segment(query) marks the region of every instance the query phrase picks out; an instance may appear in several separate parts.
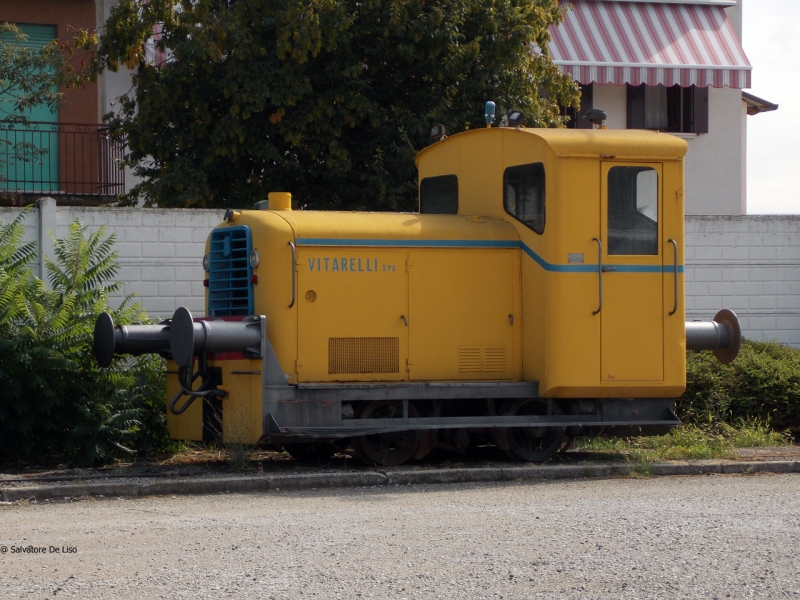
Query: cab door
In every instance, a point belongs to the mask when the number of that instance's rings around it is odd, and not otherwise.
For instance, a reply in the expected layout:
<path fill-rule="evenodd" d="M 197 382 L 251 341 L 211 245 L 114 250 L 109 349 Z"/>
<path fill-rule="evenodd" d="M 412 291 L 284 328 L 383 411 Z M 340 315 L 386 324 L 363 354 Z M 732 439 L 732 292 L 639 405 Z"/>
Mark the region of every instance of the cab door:
<path fill-rule="evenodd" d="M 664 380 L 663 325 L 663 200 L 662 165 L 657 163 L 629 163 L 603 162 L 601 172 L 602 307 L 600 311 L 601 325 L 601 383 L 660 381 Z"/>

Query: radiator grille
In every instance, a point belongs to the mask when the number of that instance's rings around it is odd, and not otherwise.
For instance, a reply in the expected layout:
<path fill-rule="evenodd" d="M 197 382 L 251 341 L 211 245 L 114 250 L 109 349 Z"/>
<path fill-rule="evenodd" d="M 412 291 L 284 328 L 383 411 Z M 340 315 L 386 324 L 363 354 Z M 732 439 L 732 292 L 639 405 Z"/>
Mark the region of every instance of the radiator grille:
<path fill-rule="evenodd" d="M 468 346 L 461 346 L 459 349 L 459 373 L 505 373 L 507 370 L 507 351 L 505 347 L 490 347 Z"/>
<path fill-rule="evenodd" d="M 248 226 L 236 226 L 212 230 L 210 242 L 210 263 L 208 295 L 208 315 L 213 317 L 230 316 L 247 316 L 253 314 L 253 289 L 251 281 L 252 271 L 249 262 L 249 256 L 251 249 L 251 232 Z"/>
<path fill-rule="evenodd" d="M 360 337 L 358 338 L 329 338 L 329 348 L 328 355 L 329 363 L 328 374 L 399 373 L 399 337 Z"/>

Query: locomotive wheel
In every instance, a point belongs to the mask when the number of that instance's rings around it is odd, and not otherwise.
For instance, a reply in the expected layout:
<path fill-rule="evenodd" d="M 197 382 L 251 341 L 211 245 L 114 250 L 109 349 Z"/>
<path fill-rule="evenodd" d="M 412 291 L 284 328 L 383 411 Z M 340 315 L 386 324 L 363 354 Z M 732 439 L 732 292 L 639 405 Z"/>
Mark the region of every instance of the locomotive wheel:
<path fill-rule="evenodd" d="M 515 428 L 507 428 L 503 432 L 508 448 L 506 452 L 512 459 L 540 463 L 545 462 L 554 456 L 565 442 L 565 428 L 539 427 L 517 427 Z M 547 415 L 547 403 L 539 400 L 525 399 L 518 399 L 508 403 L 502 412 L 505 416 L 522 415 Z M 559 406 L 554 403 L 552 409 L 554 416 L 563 414 Z"/>
<path fill-rule="evenodd" d="M 356 453 L 365 463 L 387 466 L 397 466 L 415 457 L 424 446 L 430 446 L 426 440 L 430 437 L 429 432 L 411 430 L 407 431 L 373 434 L 353 438 L 353 446 Z M 402 418 L 402 402 L 373 401 L 366 404 L 361 411 L 360 418 L 369 419 L 392 418 Z M 409 418 L 416 418 L 420 415 L 414 405 L 409 404 Z"/>

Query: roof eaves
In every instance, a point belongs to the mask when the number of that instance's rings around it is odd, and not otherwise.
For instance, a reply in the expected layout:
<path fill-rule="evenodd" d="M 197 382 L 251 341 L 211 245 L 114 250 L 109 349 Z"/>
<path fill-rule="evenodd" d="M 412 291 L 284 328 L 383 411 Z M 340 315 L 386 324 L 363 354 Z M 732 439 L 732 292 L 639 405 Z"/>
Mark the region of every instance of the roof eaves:
<path fill-rule="evenodd" d="M 768 101 L 743 91 L 742 96 L 743 101 L 747 103 L 747 111 L 748 115 L 755 115 L 764 112 L 774 111 L 778 109 L 779 105 Z"/>

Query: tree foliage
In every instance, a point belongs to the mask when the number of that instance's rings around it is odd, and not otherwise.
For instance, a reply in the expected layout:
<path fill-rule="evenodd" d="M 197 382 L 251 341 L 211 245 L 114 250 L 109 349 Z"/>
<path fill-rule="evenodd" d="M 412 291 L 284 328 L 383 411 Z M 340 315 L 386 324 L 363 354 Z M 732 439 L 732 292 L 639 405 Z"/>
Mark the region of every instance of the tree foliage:
<path fill-rule="evenodd" d="M 398 210 L 416 207 L 415 154 L 428 144 L 431 126 L 442 122 L 450 133 L 483 126 L 483 105 L 491 98 L 504 110 L 522 109 L 533 126 L 559 126 L 559 105 L 573 105 L 577 100 L 576 85 L 549 60 L 548 27 L 563 17 L 557 0 L 304 0 L 121 0 L 111 13 L 96 54 L 93 70 L 135 68 L 134 89 L 121 98 L 121 110 L 109 118 L 114 134 L 125 137 L 130 151 L 128 162 L 144 180 L 126 199 L 131 203 L 141 196 L 160 206 L 248 206 L 275 190 L 291 191 L 301 206 L 314 208 Z M 155 45 L 172 60 L 160 66 L 144 61 L 154 28 L 163 31 Z"/>
<path fill-rule="evenodd" d="M 124 323 L 147 319 L 139 306 L 126 297 L 118 311 L 109 311 L 108 296 L 120 287 L 112 281 L 117 270 L 116 254 L 112 251 L 113 237 L 106 237 L 103 230 L 89 234 L 79 222 L 72 223 L 67 238 L 55 241 L 55 260 L 46 260 L 50 289 L 28 269 L 37 254 L 34 243 L 21 244 L 23 214 L 9 224 L 0 223 L 0 461 L 61 461 L 81 465 L 104 463 L 116 457 L 163 448 L 169 443 L 164 421 L 163 400 L 164 389 L 163 361 L 157 357 L 147 356 L 123 362 L 118 359 L 109 369 L 100 369 L 92 357 L 92 332 L 97 315 L 104 311 L 112 312 L 115 322 Z"/>

